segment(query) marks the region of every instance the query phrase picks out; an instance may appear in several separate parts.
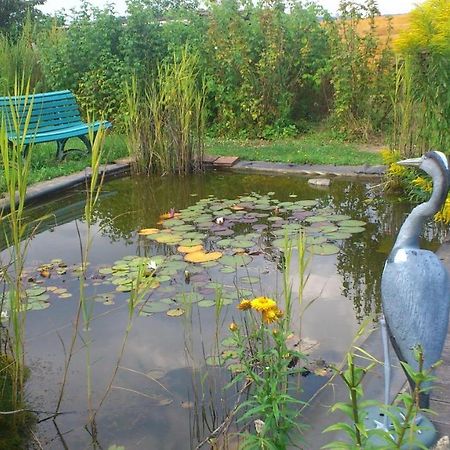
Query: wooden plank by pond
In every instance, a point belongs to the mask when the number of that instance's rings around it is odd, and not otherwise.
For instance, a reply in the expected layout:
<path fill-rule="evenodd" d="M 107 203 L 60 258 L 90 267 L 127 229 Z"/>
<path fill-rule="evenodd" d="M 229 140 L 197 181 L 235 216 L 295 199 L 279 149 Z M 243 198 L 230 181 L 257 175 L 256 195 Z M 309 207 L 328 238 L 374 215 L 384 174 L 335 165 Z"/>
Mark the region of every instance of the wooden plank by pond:
<path fill-rule="evenodd" d="M 239 157 L 231 156 L 221 156 L 214 161 L 213 166 L 224 167 L 232 167 L 235 163 L 239 161 Z"/>
<path fill-rule="evenodd" d="M 431 409 L 438 415 L 434 417 L 430 417 L 435 425 L 440 435 L 450 435 L 450 330 L 449 330 L 442 355 L 443 364 L 436 370 L 436 375 L 438 378 L 438 382 L 436 383 L 431 396 Z M 437 253 L 446 267 L 450 274 L 450 241 L 443 244 Z"/>

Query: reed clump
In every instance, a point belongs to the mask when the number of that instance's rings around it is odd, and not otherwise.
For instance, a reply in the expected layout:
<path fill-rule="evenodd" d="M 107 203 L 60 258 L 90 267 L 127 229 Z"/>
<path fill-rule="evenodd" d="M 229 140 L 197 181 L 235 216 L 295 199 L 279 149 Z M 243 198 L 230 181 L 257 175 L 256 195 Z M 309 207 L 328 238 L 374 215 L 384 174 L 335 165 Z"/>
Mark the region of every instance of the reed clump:
<path fill-rule="evenodd" d="M 448 93 L 450 66 L 450 23 L 448 19 L 450 12 L 450 7 L 448 2 L 444 0 L 427 0 L 410 14 L 410 27 L 400 34 L 394 43 L 398 56 L 398 61 L 396 69 L 396 86 L 393 100 L 394 122 L 392 141 L 393 148 L 398 149 L 403 157 L 419 156 L 430 148 L 437 148 L 448 149 L 450 145 L 450 137 L 448 131 L 450 124 L 450 97 Z"/>
<path fill-rule="evenodd" d="M 157 173 L 173 173 L 184 174 L 195 171 L 201 170 L 204 150 L 206 84 L 204 80 L 198 81 L 198 56 L 189 53 L 185 47 L 178 59 L 175 55 L 172 61 L 162 63 L 158 67 L 155 79 L 140 81 L 134 76 L 130 84 L 126 84 L 127 110 L 125 124 L 129 151 L 135 162 L 135 172 L 144 174 Z"/>
<path fill-rule="evenodd" d="M 39 87 L 43 82 L 43 75 L 41 70 L 39 53 L 33 41 L 33 26 L 30 20 L 27 20 L 21 32 L 16 40 L 4 34 L 0 33 L 0 95 L 6 95 L 14 90 L 14 81 L 17 75 L 28 78 L 31 88 Z"/>

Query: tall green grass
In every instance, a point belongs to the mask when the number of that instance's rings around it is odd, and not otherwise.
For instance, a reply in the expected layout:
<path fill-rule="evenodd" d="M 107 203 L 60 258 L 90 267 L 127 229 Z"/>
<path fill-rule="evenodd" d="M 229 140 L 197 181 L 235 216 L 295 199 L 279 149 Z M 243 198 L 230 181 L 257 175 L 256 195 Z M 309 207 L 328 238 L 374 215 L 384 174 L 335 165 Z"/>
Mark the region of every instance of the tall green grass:
<path fill-rule="evenodd" d="M 27 249 L 27 241 L 23 239 L 28 235 L 31 224 L 27 222 L 24 213 L 24 208 L 32 150 L 32 145 L 26 156 L 22 156 L 25 147 L 24 138 L 9 143 L 7 135 L 6 117 L 0 117 L 0 153 L 3 170 L 4 181 L 9 200 L 9 214 L 4 214 L 0 210 L 0 225 L 6 225 L 2 228 L 10 230 L 5 235 L 9 250 L 9 261 L 0 261 L 1 267 L 1 276 L 8 289 L 7 297 L 3 299 L 2 306 L 9 316 L 8 339 L 9 343 L 11 366 L 10 374 L 12 383 L 11 394 L 11 405 L 17 410 L 24 402 L 25 363 L 24 350 L 25 328 L 27 305 L 27 296 L 24 286 L 22 277 Z M 19 135 L 19 130 L 24 130 L 24 136 L 30 122 L 33 99 L 30 93 L 30 83 L 18 82 L 16 77 L 14 89 L 14 95 L 24 95 L 23 103 L 19 104 L 11 101 L 8 127 L 13 129 Z"/>
<path fill-rule="evenodd" d="M 141 87 L 135 76 L 126 87 L 126 94 L 128 111 L 125 119 L 129 153 L 135 160 L 135 168 L 138 173 L 148 174 L 152 172 L 184 174 L 201 169 L 204 149 L 205 113 L 205 93 L 206 89 L 204 80 L 198 82 L 197 68 L 198 60 L 197 56 L 190 54 L 184 48 L 179 59 L 174 56 L 173 61 L 163 63 L 159 66 L 155 80 L 144 82 Z"/>
<path fill-rule="evenodd" d="M 43 85 L 43 75 L 41 71 L 39 55 L 38 51 L 33 42 L 33 27 L 30 21 L 26 21 L 21 33 L 15 41 L 6 35 L 0 33 L 0 95 L 4 96 L 13 91 L 16 75 L 23 78 L 29 79 L 30 88 L 38 88 Z"/>

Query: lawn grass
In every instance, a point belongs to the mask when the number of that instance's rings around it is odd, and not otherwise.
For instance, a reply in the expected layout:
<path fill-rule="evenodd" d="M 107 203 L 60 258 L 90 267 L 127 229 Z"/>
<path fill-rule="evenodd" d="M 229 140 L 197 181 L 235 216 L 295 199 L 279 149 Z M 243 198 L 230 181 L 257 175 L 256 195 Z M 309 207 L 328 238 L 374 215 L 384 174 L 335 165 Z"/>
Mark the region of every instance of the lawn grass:
<path fill-rule="evenodd" d="M 32 150 L 31 161 L 31 166 L 28 185 L 31 185 L 41 181 L 49 180 L 63 175 L 67 175 L 81 171 L 91 165 L 91 156 L 85 154 L 81 157 L 77 152 L 68 155 L 64 161 L 59 161 L 55 159 L 56 151 L 56 142 L 35 145 Z M 112 133 L 107 135 L 105 141 L 104 154 L 102 158 L 102 163 L 108 163 L 128 155 L 125 141 L 123 137 L 117 134 Z M 84 144 L 78 139 L 73 139 L 67 142 L 66 148 L 84 148 Z M 0 166 L 0 192 L 4 192 L 6 187 L 4 181 L 2 168 Z"/>
<path fill-rule="evenodd" d="M 205 152 L 212 155 L 227 156 L 238 156 L 242 159 L 303 164 L 329 164 L 340 165 L 381 164 L 382 160 L 379 154 L 375 152 L 362 151 L 357 144 L 342 142 L 332 137 L 328 131 L 315 131 L 297 138 L 281 139 L 272 141 L 256 140 L 225 140 L 208 138 Z M 62 162 L 55 160 L 56 143 L 37 144 L 33 149 L 29 181 L 29 185 L 42 181 L 53 179 L 59 176 L 75 173 L 83 170 L 90 165 L 90 156 L 77 157 L 70 155 Z M 124 136 L 112 133 L 106 137 L 104 155 L 101 163 L 108 163 L 128 155 Z M 77 139 L 73 139 L 68 142 L 68 148 L 83 148 L 83 144 Z M 0 192 L 5 192 L 5 187 L 1 166 L 0 169 Z"/>
<path fill-rule="evenodd" d="M 346 143 L 333 138 L 329 133 L 322 131 L 315 131 L 297 138 L 282 139 L 273 141 L 255 140 L 242 141 L 236 140 L 228 140 L 208 139 L 205 153 L 220 156 L 237 156 L 244 160 L 278 162 L 302 164 L 360 165 L 365 164 L 374 165 L 383 163 L 381 157 L 377 152 L 362 151 L 356 143 Z"/>

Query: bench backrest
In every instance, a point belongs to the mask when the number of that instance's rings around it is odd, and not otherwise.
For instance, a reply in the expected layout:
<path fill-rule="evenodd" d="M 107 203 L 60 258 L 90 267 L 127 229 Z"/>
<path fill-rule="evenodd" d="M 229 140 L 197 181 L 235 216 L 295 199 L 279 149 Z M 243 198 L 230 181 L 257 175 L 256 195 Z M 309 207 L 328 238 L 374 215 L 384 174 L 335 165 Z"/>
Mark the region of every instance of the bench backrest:
<path fill-rule="evenodd" d="M 2 115 L 6 123 L 8 133 L 16 133 L 12 116 L 11 104 L 14 105 L 15 114 L 19 117 L 20 127 L 20 133 L 24 130 L 26 119 L 30 106 L 32 107 L 30 122 L 27 129 L 27 134 L 32 134 L 38 132 L 44 132 L 75 125 L 81 122 L 80 112 L 75 97 L 72 92 L 68 90 L 31 95 L 27 96 L 0 97 L 0 119 Z"/>

